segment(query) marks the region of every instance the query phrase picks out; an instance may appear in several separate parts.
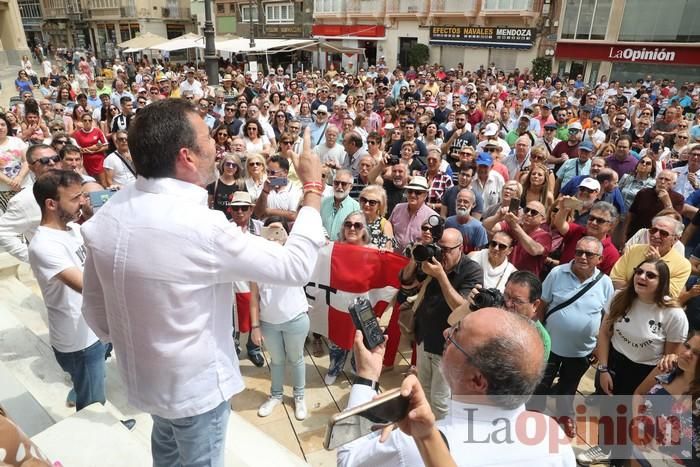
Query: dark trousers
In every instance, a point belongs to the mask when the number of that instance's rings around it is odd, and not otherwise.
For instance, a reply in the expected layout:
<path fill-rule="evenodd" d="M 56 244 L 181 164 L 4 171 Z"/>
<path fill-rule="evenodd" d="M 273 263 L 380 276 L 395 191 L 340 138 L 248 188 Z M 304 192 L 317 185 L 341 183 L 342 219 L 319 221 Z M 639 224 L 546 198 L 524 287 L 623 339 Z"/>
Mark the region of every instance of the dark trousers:
<path fill-rule="evenodd" d="M 550 354 L 543 378 L 536 390 L 534 395 L 543 396 L 550 395 L 567 396 L 569 397 L 557 397 L 556 402 L 556 409 L 558 414 L 568 413 L 573 415 L 573 398 L 582 377 L 588 369 L 589 365 L 588 357 L 562 357 L 550 351 Z M 555 389 L 553 389 L 553 381 L 558 375 L 559 379 Z M 542 402 L 547 399 L 541 397 Z"/>

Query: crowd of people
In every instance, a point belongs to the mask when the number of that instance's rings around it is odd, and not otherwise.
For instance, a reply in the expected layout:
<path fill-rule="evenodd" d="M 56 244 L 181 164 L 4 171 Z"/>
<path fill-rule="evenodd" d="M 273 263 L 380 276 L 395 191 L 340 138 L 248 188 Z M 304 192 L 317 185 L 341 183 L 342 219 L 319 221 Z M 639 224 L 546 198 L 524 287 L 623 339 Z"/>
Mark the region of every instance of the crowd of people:
<path fill-rule="evenodd" d="M 220 458 L 230 396 L 243 389 L 236 356 L 242 351 L 232 322 L 248 321 L 252 328 L 245 351 L 256 367 L 265 365 L 261 344 L 270 353 L 271 394 L 257 414 L 268 417 L 283 400 L 284 366 L 292 368 L 295 417 L 306 418 L 304 354 L 305 341 L 314 356 L 331 356 L 325 382 L 331 386 L 344 369 L 349 353 L 322 335 L 311 334 L 303 287 L 321 245 L 333 241 L 408 256 L 400 277 L 401 332 L 413 343 L 413 372 L 458 465 L 481 461 L 453 446 L 466 422 L 451 417 L 471 395 L 485 396 L 494 413 L 513 418 L 531 395 L 556 395 L 561 429 L 571 439 L 577 435 L 571 400 L 591 363 L 596 367 L 599 393 L 635 397 L 683 383 L 682 393 L 697 397 L 698 344 L 691 334 L 700 328 L 700 212 L 700 84 L 644 76 L 635 82 L 602 79 L 594 84 L 554 73 L 539 80 L 526 69 L 504 72 L 492 66 L 471 71 L 434 65 L 391 70 L 381 63 L 361 67 L 353 74 L 340 70 L 287 72 L 282 66 L 253 74 L 228 63 L 220 68 L 219 87 L 210 87 L 205 71 L 189 65 L 117 59 L 108 73 L 81 57 L 67 71 L 45 57 L 37 83 L 27 57 L 15 83 L 18 97 L 0 111 L 0 247 L 33 267 L 49 312 L 50 339 L 60 366 L 72 377 L 74 389 L 68 398 L 78 409 L 104 400 L 104 360 L 114 348 L 131 403 L 154 416 L 153 453 L 156 466 Z M 370 352 L 355 347 L 350 407 L 370 398 L 381 373 L 393 370 L 400 334 L 390 331 L 386 348 Z M 397 431 L 387 444 L 365 437 L 338 452 L 343 466 L 380 459 L 388 465 L 412 465 L 422 449 L 398 455 L 409 446 Z M 572 465 L 574 455 L 566 450 L 553 457 L 539 447 L 519 446 L 504 458 L 503 465 Z M 576 458 L 581 463 L 637 461 L 646 466 L 643 454 L 597 445 Z M 95 214 L 89 192 L 116 194 Z M 495 307 L 475 311 L 486 293 L 496 297 Z M 184 419 L 194 417 L 192 436 L 182 435 Z M 233 290 L 250 292 L 250 300 L 233 302 Z M 498 455 L 487 445 L 478 456 Z M 650 377 L 672 374 L 655 385 Z"/>

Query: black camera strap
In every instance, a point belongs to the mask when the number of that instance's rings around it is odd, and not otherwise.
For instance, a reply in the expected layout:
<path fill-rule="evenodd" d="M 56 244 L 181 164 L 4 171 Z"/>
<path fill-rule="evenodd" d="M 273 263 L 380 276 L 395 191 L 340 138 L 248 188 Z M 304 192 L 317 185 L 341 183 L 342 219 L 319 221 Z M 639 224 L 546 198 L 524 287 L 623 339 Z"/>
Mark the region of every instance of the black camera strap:
<path fill-rule="evenodd" d="M 575 294 L 572 297 L 551 309 L 548 310 L 545 315 L 543 321 L 543 325 L 546 324 L 547 319 L 552 315 L 558 311 L 562 309 L 567 307 L 577 300 L 593 287 L 602 277 L 604 275 L 602 271 L 600 271 L 594 280 L 593 280 L 583 287 Z"/>

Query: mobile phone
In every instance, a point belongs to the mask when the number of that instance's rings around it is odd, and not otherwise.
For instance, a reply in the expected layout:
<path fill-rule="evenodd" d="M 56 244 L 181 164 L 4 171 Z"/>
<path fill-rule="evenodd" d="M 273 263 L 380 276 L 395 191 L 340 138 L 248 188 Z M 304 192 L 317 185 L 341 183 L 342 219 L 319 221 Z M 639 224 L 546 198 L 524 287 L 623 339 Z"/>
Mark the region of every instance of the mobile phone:
<path fill-rule="evenodd" d="M 509 212 L 514 213 L 512 214 L 518 215 L 520 206 L 520 199 L 516 198 L 511 198 L 509 204 Z"/>
<path fill-rule="evenodd" d="M 269 182 L 270 186 L 275 187 L 286 186 L 288 182 L 288 178 L 278 177 L 271 178 L 269 180 Z"/>
<path fill-rule="evenodd" d="M 356 297 L 349 308 L 349 312 L 355 326 L 359 330 L 363 332 L 363 341 L 366 348 L 370 350 L 384 342 L 384 337 L 376 316 L 369 300 L 365 297 Z"/>
<path fill-rule="evenodd" d="M 100 190 L 102 191 L 90 192 L 89 197 L 90 201 L 93 211 L 96 211 L 110 199 L 117 191 L 111 190 Z"/>
<path fill-rule="evenodd" d="M 264 226 L 261 230 L 261 236 L 267 240 L 275 241 L 281 244 L 285 243 L 288 237 L 287 232 L 282 227 L 272 226 Z"/>
<path fill-rule="evenodd" d="M 582 207 L 583 203 L 579 199 L 575 198 L 569 198 L 564 200 L 563 204 L 566 209 L 577 210 L 578 210 Z"/>
<path fill-rule="evenodd" d="M 328 423 L 324 445 L 325 450 L 333 450 L 343 445 L 373 432 L 384 428 L 406 417 L 409 409 L 409 398 L 402 396 L 399 387 L 381 394 L 378 398 L 333 416 Z"/>

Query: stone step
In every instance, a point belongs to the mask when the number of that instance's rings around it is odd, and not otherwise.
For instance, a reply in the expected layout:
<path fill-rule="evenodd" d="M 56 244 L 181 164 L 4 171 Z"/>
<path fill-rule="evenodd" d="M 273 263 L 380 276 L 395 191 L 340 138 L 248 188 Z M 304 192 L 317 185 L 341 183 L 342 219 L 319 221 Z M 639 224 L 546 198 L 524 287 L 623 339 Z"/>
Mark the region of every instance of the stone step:
<path fill-rule="evenodd" d="M 0 394 L 0 405 L 5 411 L 8 417 L 14 421 L 23 431 L 27 436 L 31 437 L 45 430 L 55 423 L 55 422 L 41 405 L 13 375 L 6 365 L 0 362 Z"/>

